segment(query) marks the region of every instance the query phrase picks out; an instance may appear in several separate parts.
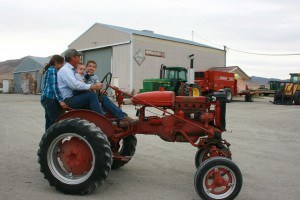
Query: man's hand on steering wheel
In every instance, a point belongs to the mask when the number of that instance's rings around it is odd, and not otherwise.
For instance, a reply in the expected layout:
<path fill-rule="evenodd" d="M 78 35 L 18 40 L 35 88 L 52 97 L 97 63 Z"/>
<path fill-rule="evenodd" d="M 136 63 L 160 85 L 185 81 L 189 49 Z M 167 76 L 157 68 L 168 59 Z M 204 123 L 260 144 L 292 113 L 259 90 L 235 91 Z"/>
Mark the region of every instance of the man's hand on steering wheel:
<path fill-rule="evenodd" d="M 111 74 L 110 72 L 106 74 L 102 80 L 102 81 L 100 82 L 105 84 L 105 88 L 100 92 L 99 90 L 99 94 L 103 94 L 106 93 L 106 92 L 108 88 L 111 83 L 112 76 L 112 72 Z"/>
<path fill-rule="evenodd" d="M 92 90 L 101 90 L 103 87 L 103 83 L 96 83 L 90 86 L 91 91 Z"/>

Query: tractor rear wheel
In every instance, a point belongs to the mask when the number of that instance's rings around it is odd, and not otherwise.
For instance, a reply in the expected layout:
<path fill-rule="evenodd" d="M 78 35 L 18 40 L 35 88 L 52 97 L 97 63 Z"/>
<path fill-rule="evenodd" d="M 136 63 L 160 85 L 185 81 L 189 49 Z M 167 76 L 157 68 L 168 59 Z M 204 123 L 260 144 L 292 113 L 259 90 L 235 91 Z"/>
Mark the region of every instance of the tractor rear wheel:
<path fill-rule="evenodd" d="M 206 160 L 212 158 L 211 152 L 211 148 L 199 148 L 195 156 L 195 167 L 197 168 Z M 226 146 L 222 145 L 222 148 L 219 149 L 218 147 L 217 151 L 219 152 L 215 152 L 221 157 L 225 157 L 231 160 L 231 153 L 229 149 Z"/>
<path fill-rule="evenodd" d="M 202 94 L 200 86 L 196 84 L 194 84 L 190 87 L 192 87 L 192 95 L 193 97 L 197 97 L 202 96 Z"/>
<path fill-rule="evenodd" d="M 242 183 L 243 181 L 241 172 L 237 165 L 229 159 L 221 157 L 215 157 L 205 161 L 197 170 L 195 175 L 194 182 L 195 189 L 198 194 L 202 199 L 209 200 L 231 200 L 235 198 L 239 193 L 242 187 Z"/>
<path fill-rule="evenodd" d="M 40 142 L 38 153 L 38 161 L 40 165 L 40 171 L 44 174 L 44 178 L 48 180 L 51 186 L 54 186 L 56 189 L 68 194 L 86 194 L 91 192 L 102 184 L 103 184 L 110 172 L 112 160 L 112 155 L 109 143 L 106 136 L 98 127 L 86 120 L 77 118 L 73 119 L 66 119 L 58 122 L 50 127 L 43 136 Z"/>
<path fill-rule="evenodd" d="M 112 148 L 112 151 L 117 153 L 122 156 L 128 156 L 132 157 L 135 153 L 137 143 L 137 139 L 136 136 L 132 135 L 130 135 L 121 140 L 120 143 L 119 148 L 117 149 Z M 120 160 L 114 159 L 113 158 L 113 162 L 111 168 L 113 169 L 117 169 L 123 166 L 128 163 L 128 162 Z"/>
<path fill-rule="evenodd" d="M 177 95 L 180 96 L 189 96 L 189 88 L 188 90 L 189 85 L 186 83 L 182 84 L 181 84 L 177 91 Z"/>
<path fill-rule="evenodd" d="M 177 92 L 177 95 L 182 96 L 190 96 L 190 91 L 189 91 L 191 88 L 191 96 L 197 97 L 202 95 L 201 89 L 199 85 L 195 84 L 190 85 L 186 83 L 182 84 L 179 88 Z"/>

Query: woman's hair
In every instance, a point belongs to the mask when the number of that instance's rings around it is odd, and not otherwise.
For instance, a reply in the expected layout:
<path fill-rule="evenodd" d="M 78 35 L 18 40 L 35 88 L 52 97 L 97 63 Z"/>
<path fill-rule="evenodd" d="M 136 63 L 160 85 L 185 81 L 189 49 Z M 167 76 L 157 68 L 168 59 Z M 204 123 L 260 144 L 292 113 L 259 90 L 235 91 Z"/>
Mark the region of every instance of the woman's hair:
<path fill-rule="evenodd" d="M 86 65 L 87 67 L 90 63 L 95 64 L 95 65 L 97 69 L 97 63 L 95 61 L 91 60 L 89 60 Z"/>
<path fill-rule="evenodd" d="M 54 66 L 56 64 L 60 64 L 64 63 L 64 58 L 62 56 L 58 55 L 53 55 L 50 60 L 48 64 L 47 63 L 43 69 L 42 74 L 44 74 L 50 66 Z"/>

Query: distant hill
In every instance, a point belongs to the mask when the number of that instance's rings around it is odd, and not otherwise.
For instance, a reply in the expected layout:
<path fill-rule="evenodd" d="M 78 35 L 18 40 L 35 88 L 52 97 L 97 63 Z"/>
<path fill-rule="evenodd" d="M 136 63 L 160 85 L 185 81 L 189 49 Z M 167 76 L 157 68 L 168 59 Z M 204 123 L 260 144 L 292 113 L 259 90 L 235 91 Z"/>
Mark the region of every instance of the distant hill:
<path fill-rule="evenodd" d="M 249 83 L 258 83 L 262 85 L 264 85 L 268 84 L 269 81 L 282 81 L 284 80 L 273 78 L 267 78 L 261 77 L 251 76 L 251 80 L 246 82 Z"/>
<path fill-rule="evenodd" d="M 13 79 L 13 72 L 16 68 L 27 56 L 19 59 L 9 60 L 1 62 L 0 63 L 0 82 L 2 86 L 2 80 L 5 79 Z"/>
<path fill-rule="evenodd" d="M 267 78 L 261 77 L 251 76 L 251 80 L 250 80 L 246 82 L 249 88 L 252 89 L 256 89 L 260 88 L 261 85 L 263 85 L 266 87 L 264 88 L 269 88 L 269 81 L 290 81 L 288 80 L 284 80 L 273 78 Z"/>

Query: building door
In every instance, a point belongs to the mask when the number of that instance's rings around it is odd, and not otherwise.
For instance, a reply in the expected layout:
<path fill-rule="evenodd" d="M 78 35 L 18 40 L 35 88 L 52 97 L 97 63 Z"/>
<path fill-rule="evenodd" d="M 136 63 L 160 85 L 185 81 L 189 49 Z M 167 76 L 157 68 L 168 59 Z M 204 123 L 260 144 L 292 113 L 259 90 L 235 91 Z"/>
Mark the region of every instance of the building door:
<path fill-rule="evenodd" d="M 94 60 L 97 64 L 97 68 L 95 73 L 99 78 L 100 82 L 107 73 L 112 71 L 112 65 L 111 61 L 112 57 L 112 49 L 110 46 L 109 48 L 105 48 L 101 49 L 84 51 L 83 54 L 83 61 L 86 65 L 89 60 Z"/>

